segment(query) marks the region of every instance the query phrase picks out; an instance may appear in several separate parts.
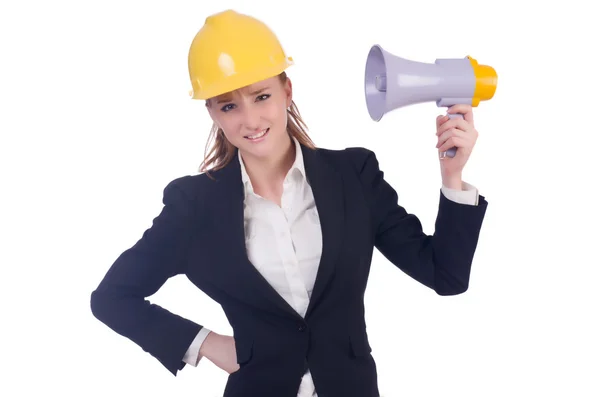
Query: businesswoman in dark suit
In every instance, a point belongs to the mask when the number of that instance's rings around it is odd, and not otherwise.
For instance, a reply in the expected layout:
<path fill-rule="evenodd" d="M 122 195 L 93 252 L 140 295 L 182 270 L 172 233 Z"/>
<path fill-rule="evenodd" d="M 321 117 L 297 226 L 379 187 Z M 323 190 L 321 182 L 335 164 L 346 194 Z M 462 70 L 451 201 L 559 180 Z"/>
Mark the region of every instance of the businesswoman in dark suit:
<path fill-rule="evenodd" d="M 396 192 L 384 179 L 374 152 L 362 147 L 331 150 L 315 147 L 292 99 L 292 85 L 284 70 L 292 63 L 269 28 L 256 19 L 229 10 L 209 17 L 191 45 L 188 59 L 194 99 L 204 99 L 214 125 L 212 143 L 198 175 L 177 178 L 164 187 L 164 207 L 138 241 L 118 257 L 90 298 L 92 313 L 114 331 L 132 340 L 174 375 L 187 364 L 194 366 L 204 357 L 230 374 L 223 394 L 227 397 L 379 397 L 376 368 L 366 331 L 363 299 L 374 248 L 408 275 L 440 295 L 461 294 L 468 289 L 471 265 L 487 203 L 474 187 L 462 181 L 461 173 L 477 138 L 470 106 L 455 106 L 449 111 L 464 113 L 465 119 L 437 118 L 438 151 L 458 147 L 455 157 L 440 159 L 442 185 L 434 236 L 424 234 L 418 219 L 398 204 Z M 170 277 L 185 274 L 192 283 L 221 305 L 233 329 L 234 336 L 222 335 L 147 301 Z"/>

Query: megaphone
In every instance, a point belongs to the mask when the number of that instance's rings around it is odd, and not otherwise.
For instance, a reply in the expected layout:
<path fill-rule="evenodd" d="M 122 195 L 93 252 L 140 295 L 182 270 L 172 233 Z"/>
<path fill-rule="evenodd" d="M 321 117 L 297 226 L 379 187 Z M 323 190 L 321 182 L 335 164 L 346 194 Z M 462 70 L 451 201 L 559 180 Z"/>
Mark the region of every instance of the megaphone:
<path fill-rule="evenodd" d="M 369 115 L 375 121 L 380 121 L 384 114 L 398 108 L 425 102 L 435 102 L 438 107 L 450 107 L 457 104 L 468 104 L 474 107 L 478 106 L 480 102 L 491 99 L 494 95 L 497 83 L 497 74 L 492 67 L 478 64 L 476 60 L 469 56 L 461 58 L 436 59 L 434 63 L 425 63 L 408 60 L 394 55 L 386 51 L 379 45 L 373 45 L 368 54 L 366 65 L 364 87 L 366 103 Z M 457 147 L 454 147 L 441 154 L 441 158 L 455 156 Z M 460 114 L 451 114 L 449 118 L 464 117 Z"/>

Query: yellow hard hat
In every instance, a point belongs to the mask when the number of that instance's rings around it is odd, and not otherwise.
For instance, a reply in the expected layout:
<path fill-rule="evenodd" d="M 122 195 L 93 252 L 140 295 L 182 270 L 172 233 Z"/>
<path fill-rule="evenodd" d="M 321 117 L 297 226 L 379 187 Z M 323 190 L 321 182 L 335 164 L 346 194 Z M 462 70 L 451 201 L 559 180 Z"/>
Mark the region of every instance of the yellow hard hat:
<path fill-rule="evenodd" d="M 190 94 L 193 99 L 205 99 L 229 92 L 277 75 L 293 64 L 293 59 L 286 55 L 278 39 L 268 26 L 255 18 L 231 10 L 227 10 L 207 17 L 204 25 L 194 38 L 189 49 L 188 62 L 189 73 L 192 87 Z"/>

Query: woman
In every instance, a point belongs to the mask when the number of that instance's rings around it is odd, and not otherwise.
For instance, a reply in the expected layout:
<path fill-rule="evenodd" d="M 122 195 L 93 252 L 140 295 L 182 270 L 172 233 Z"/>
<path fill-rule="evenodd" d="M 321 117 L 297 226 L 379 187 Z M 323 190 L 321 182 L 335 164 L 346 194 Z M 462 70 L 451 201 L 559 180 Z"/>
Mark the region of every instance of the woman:
<path fill-rule="evenodd" d="M 443 180 L 435 236 L 424 235 L 419 219 L 397 204 L 397 193 L 384 179 L 374 152 L 361 147 L 334 151 L 315 147 L 308 135 L 292 98 L 292 85 L 284 70 L 292 63 L 269 28 L 257 19 L 229 10 L 209 17 L 190 47 L 189 66 L 194 98 L 206 100 L 206 107 L 214 123 L 212 145 L 198 175 L 181 177 L 168 183 L 164 191 L 164 207 L 140 240 L 119 256 L 90 298 L 93 313 L 98 319 L 151 354 L 174 375 L 187 364 L 195 366 L 203 356 L 230 374 L 223 394 L 227 397 L 379 396 L 376 369 L 366 331 L 363 298 L 375 246 L 391 263 L 440 295 L 459 294 L 467 290 L 471 265 L 487 203 L 474 187 L 461 181 L 461 173 L 477 138 L 470 106 L 456 106 L 449 111 L 465 113 L 465 120 L 437 117 L 438 149 L 441 153 L 454 146 L 458 147 L 455 157 L 440 159 Z M 192 283 L 221 305 L 234 331 L 234 336 L 221 335 L 145 300 L 157 291 L 169 277 L 184 273 Z"/>

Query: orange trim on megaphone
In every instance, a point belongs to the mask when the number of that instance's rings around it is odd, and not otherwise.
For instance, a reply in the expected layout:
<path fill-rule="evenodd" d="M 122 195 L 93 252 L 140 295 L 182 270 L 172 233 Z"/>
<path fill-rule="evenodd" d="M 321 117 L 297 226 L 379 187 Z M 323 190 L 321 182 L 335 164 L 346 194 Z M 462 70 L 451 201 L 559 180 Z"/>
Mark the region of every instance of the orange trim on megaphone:
<path fill-rule="evenodd" d="M 483 65 L 479 65 L 477 61 L 470 56 L 467 56 L 473 68 L 476 82 L 474 96 L 473 94 L 472 106 L 477 107 L 481 101 L 489 100 L 494 96 L 497 84 L 497 73 L 491 66 Z"/>

